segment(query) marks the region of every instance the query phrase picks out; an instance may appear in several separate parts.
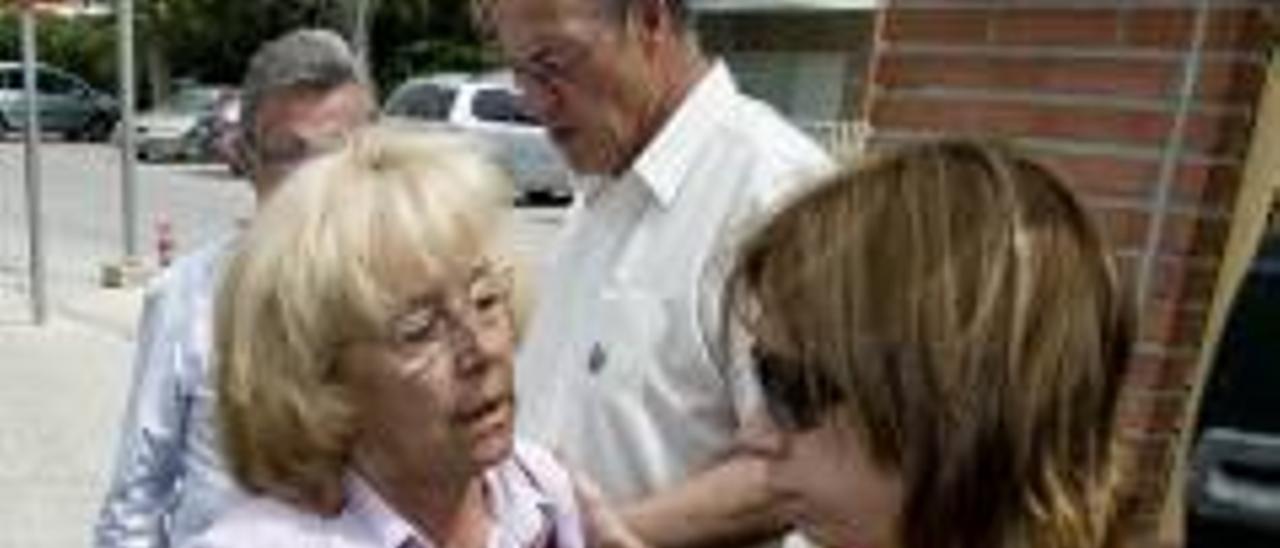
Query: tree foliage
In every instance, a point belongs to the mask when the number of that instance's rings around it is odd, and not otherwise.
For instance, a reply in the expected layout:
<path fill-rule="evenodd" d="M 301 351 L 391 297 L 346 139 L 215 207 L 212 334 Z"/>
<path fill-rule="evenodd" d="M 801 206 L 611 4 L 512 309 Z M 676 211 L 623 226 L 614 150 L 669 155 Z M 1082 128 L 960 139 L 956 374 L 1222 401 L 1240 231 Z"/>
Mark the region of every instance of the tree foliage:
<path fill-rule="evenodd" d="M 134 0 L 140 89 L 145 103 L 152 78 L 180 78 L 209 83 L 238 84 L 254 51 L 262 43 L 289 30 L 305 26 L 331 27 L 351 39 L 351 16 L 357 2 L 364 1 L 373 9 L 369 24 L 369 64 L 380 89 L 386 92 L 408 76 L 439 71 L 472 71 L 494 66 L 497 57 L 483 46 L 471 24 L 465 0 Z M 39 36 L 40 60 L 73 71 L 103 90 L 117 89 L 116 17 L 71 18 L 40 17 Z M 12 11 L 0 12 L 0 59 L 20 59 L 19 19 Z M 145 61 L 149 50 L 163 57 L 160 67 Z"/>
<path fill-rule="evenodd" d="M 116 30 L 113 22 L 100 18 L 67 19 L 55 17 L 40 16 L 37 23 L 37 51 L 40 61 L 78 74 L 93 86 L 103 90 L 113 90 L 117 87 L 116 68 Z M 0 11 L 0 60 L 16 61 L 21 59 L 21 27 L 20 20 L 15 11 Z"/>

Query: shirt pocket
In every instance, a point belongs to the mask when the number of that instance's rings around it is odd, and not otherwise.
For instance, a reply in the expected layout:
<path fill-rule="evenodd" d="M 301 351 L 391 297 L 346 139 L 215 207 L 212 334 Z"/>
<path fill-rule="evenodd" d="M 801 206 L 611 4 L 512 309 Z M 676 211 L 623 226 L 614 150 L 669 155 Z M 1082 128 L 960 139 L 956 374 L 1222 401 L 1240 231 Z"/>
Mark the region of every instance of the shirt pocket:
<path fill-rule="evenodd" d="M 669 320 L 665 298 L 640 288 L 617 288 L 604 291 L 601 298 L 596 341 L 589 350 L 586 358 L 588 371 L 601 385 L 635 390 L 643 386 L 651 372 L 659 368 L 663 345 L 668 344 Z"/>

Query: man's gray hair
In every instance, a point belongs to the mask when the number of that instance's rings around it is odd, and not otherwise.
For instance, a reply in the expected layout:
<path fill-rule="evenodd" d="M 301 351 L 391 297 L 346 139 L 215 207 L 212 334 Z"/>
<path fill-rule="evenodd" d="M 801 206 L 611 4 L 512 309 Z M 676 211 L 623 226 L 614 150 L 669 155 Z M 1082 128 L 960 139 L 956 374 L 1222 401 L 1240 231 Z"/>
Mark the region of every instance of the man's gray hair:
<path fill-rule="evenodd" d="M 369 78 L 362 62 L 357 58 L 343 38 L 333 31 L 322 29 L 300 29 L 288 33 L 260 47 L 251 60 L 242 87 L 242 117 L 243 139 L 253 145 L 255 122 L 259 107 L 265 98 L 275 93 L 305 89 L 326 91 L 350 84 L 358 84 L 371 89 Z"/>

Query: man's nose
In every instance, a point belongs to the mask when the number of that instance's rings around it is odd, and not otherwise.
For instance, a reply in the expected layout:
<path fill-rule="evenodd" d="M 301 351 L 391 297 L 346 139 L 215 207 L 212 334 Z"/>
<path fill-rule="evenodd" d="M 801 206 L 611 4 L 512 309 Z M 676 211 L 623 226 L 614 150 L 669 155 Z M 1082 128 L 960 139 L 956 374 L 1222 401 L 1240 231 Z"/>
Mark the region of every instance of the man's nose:
<path fill-rule="evenodd" d="M 559 96 L 552 83 L 529 77 L 517 78 L 517 84 L 522 91 L 520 100 L 522 106 L 527 113 L 545 125 L 549 123 L 559 100 Z"/>

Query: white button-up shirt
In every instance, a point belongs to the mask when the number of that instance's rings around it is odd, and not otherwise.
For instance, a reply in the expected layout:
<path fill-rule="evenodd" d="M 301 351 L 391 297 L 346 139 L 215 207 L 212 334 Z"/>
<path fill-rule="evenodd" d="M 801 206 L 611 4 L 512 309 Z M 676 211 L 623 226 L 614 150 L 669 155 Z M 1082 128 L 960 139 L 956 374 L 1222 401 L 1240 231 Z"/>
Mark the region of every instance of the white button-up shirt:
<path fill-rule="evenodd" d="M 222 265 L 235 239 L 231 234 L 179 259 L 147 289 L 137 337 L 132 387 L 126 416 L 120 430 L 115 469 L 94 533 L 94 546 L 101 548 L 127 547 L 136 548 L 173 546 L 204 529 L 222 509 L 243 495 L 228 475 L 218 448 L 211 372 L 212 302 Z"/>
<path fill-rule="evenodd" d="M 673 484 L 725 455 L 743 421 L 759 401 L 758 390 L 748 370 L 717 359 L 718 329 L 713 328 L 726 254 L 745 228 L 783 195 L 831 168 L 830 159 L 818 146 L 763 103 L 739 93 L 726 67 L 718 62 L 695 87 L 623 177 L 611 179 L 585 179 L 548 270 L 542 273 L 538 302 L 516 363 L 519 432 L 555 450 L 572 465 L 589 473 L 612 499 L 628 502 Z"/>

